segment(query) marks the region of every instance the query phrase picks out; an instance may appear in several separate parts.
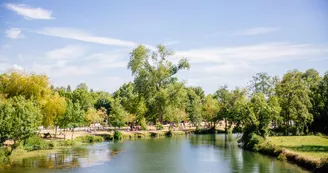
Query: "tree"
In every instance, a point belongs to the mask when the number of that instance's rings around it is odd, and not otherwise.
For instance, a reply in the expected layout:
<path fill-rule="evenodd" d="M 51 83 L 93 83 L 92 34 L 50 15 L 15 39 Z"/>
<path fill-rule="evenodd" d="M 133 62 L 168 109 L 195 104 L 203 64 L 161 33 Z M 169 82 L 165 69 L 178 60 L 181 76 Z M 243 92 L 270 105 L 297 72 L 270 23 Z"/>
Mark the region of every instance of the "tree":
<path fill-rule="evenodd" d="M 310 69 L 303 73 L 302 77 L 305 82 L 308 89 L 308 93 L 311 104 L 311 109 L 310 107 L 309 111 L 313 116 L 313 120 L 314 120 L 312 124 L 309 124 L 309 127 L 311 131 L 317 131 L 315 132 L 322 131 L 319 129 L 323 126 L 319 125 L 322 123 L 320 121 L 321 113 L 322 95 L 322 90 L 318 88 L 322 79 L 319 74 L 319 72 L 314 69 Z"/>
<path fill-rule="evenodd" d="M 253 75 L 251 82 L 250 80 L 250 84 L 249 88 L 253 95 L 254 94 L 258 93 L 262 93 L 267 97 L 268 97 L 274 94 L 274 87 L 277 80 L 276 78 L 270 76 L 266 73 L 257 73 L 254 77 Z"/>
<path fill-rule="evenodd" d="M 94 125 L 94 129 L 96 132 L 96 129 L 95 124 L 98 123 L 102 123 L 104 120 L 106 116 L 106 110 L 104 108 L 102 109 L 97 110 L 93 108 L 89 108 L 87 112 L 86 111 L 86 115 L 85 119 L 86 123 L 90 126 L 90 125 Z"/>
<path fill-rule="evenodd" d="M 212 95 L 209 95 L 205 97 L 205 101 L 204 102 L 202 111 L 203 117 L 209 124 L 212 127 L 210 128 L 215 128 L 217 119 L 218 113 L 220 109 L 218 101 L 214 98 L 213 97 Z"/>
<path fill-rule="evenodd" d="M 279 102 L 282 109 L 281 114 L 283 118 L 283 124 L 280 124 L 285 128 L 285 132 L 288 136 L 291 131 L 291 126 L 295 127 L 292 133 L 297 134 L 307 131 L 307 124 L 313 122 L 313 117 L 311 113 L 308 112 L 311 107 L 311 102 L 308 93 L 309 93 L 309 89 L 306 82 L 302 79 L 303 74 L 297 70 L 293 70 L 288 72 L 284 75 L 282 80 L 277 84 L 276 91 L 279 98 Z"/>
<path fill-rule="evenodd" d="M 316 111 L 320 113 L 315 114 L 313 125 L 312 127 L 316 127 L 312 130 L 314 130 L 317 132 L 321 132 L 327 134 L 328 134 L 328 71 L 327 71 L 320 82 L 318 84 L 316 95 L 317 96 L 316 103 Z"/>
<path fill-rule="evenodd" d="M 33 101 L 25 99 L 23 96 L 15 96 L 8 99 L 4 102 L 0 104 L 0 142 L 1 144 L 7 140 L 13 140 L 16 144 L 16 141 L 26 139 L 35 134 L 35 131 L 41 123 L 41 112 L 39 108 Z"/>
<path fill-rule="evenodd" d="M 45 127 L 55 126 L 55 137 L 57 133 L 57 127 L 59 123 L 58 120 L 59 120 L 61 116 L 63 116 L 66 110 L 66 103 L 65 98 L 58 96 L 60 95 L 56 93 L 53 95 L 49 96 L 49 97 L 46 101 L 46 102 L 42 108 L 43 120 L 42 125 Z"/>
<path fill-rule="evenodd" d="M 66 139 L 66 129 L 68 128 L 72 128 L 72 137 L 73 139 L 74 132 L 74 128 L 75 128 L 83 124 L 84 123 L 85 115 L 85 114 L 81 107 L 79 103 L 74 103 L 70 100 L 68 100 L 66 110 L 64 115 L 59 117 L 58 119 L 58 123 L 59 127 L 63 128 L 65 132 L 64 135 L 64 139 Z"/>
<path fill-rule="evenodd" d="M 72 96 L 72 102 L 75 103 L 79 103 L 83 110 L 86 111 L 90 108 L 92 108 L 94 104 L 95 101 L 94 100 L 90 93 L 88 92 L 88 88 L 85 83 L 82 83 L 77 86 L 77 88 L 73 91 Z"/>
<path fill-rule="evenodd" d="M 68 93 L 72 92 L 71 86 L 69 84 L 66 89 L 66 92 L 70 92 Z"/>
<path fill-rule="evenodd" d="M 276 120 L 279 119 L 279 115 L 281 110 L 281 108 L 278 101 L 278 98 L 274 96 L 267 99 L 263 93 L 259 92 L 254 95 L 249 103 L 248 109 L 249 111 L 249 116 L 244 117 L 246 122 L 245 121 L 246 126 L 251 126 L 254 128 L 254 132 L 259 135 L 263 137 L 265 137 L 268 135 L 268 131 L 272 120 Z"/>
<path fill-rule="evenodd" d="M 203 99 L 202 96 L 205 93 L 202 93 L 202 95 L 198 95 L 195 91 L 195 89 L 191 87 L 189 88 L 187 88 L 187 97 L 188 97 L 186 105 L 186 111 L 188 115 L 190 122 L 197 126 L 201 123 L 202 119 L 202 103 Z"/>
<path fill-rule="evenodd" d="M 133 77 L 134 75 L 134 86 L 139 98 L 143 97 L 146 102 L 147 111 L 145 116 L 150 120 L 156 122 L 158 119 L 161 123 L 165 117 L 164 113 L 167 112 L 163 108 L 173 107 L 176 105 L 168 105 L 172 103 L 176 103 L 176 101 L 166 99 L 178 99 L 172 94 L 176 94 L 178 95 L 182 93 L 181 89 L 177 90 L 180 92 L 173 92 L 169 91 L 170 85 L 175 85 L 170 88 L 174 88 L 178 89 L 181 85 L 181 83 L 177 82 L 177 78 L 172 76 L 177 74 L 179 70 L 191 68 L 188 62 L 185 58 L 180 59 L 178 64 L 176 65 L 169 61 L 167 59 L 174 54 L 173 51 L 168 50 L 166 47 L 161 45 L 157 46 L 157 51 L 152 52 L 144 46 L 141 45 L 132 51 L 128 67 L 132 72 Z"/>
<path fill-rule="evenodd" d="M 108 120 L 108 124 L 116 128 L 116 127 L 120 127 L 119 128 L 124 126 L 126 122 L 128 115 L 128 114 L 121 105 L 119 100 L 115 100 L 113 103 L 112 109 L 109 116 Z"/>
<path fill-rule="evenodd" d="M 96 104 L 95 102 L 94 107 L 98 110 L 102 108 L 106 109 L 106 114 L 108 115 L 110 113 L 111 109 L 111 105 L 113 101 L 113 99 L 111 95 L 109 93 L 105 92 L 98 92 L 96 98 Z"/>
<path fill-rule="evenodd" d="M 49 87 L 49 81 L 47 76 L 46 75 L 42 75 L 30 74 L 22 72 L 18 72 L 12 71 L 14 72 L 6 73 L 0 76 L 0 91 L 4 94 L 6 98 L 10 98 L 16 96 L 22 96 L 26 99 L 32 99 L 32 98 L 36 100 L 40 103 L 42 104 L 43 99 L 48 95 L 52 93 Z"/>

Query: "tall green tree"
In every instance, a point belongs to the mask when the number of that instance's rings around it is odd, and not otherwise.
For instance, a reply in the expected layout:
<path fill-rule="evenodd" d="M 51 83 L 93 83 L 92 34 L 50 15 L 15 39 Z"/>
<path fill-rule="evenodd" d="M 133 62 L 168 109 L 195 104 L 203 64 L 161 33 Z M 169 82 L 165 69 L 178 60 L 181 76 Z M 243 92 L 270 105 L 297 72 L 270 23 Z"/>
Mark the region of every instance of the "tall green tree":
<path fill-rule="evenodd" d="M 117 127 L 123 127 L 127 121 L 129 115 L 128 114 L 121 105 L 119 100 L 115 100 L 113 103 L 111 112 L 110 113 L 108 119 L 108 124 L 116 128 Z"/>
<path fill-rule="evenodd" d="M 74 128 L 75 128 L 84 124 L 85 122 L 85 113 L 79 103 L 74 103 L 70 100 L 68 100 L 66 110 L 64 114 L 58 118 L 58 123 L 59 127 L 63 128 L 65 132 L 64 135 L 65 140 L 66 138 L 66 129 L 68 128 L 72 128 L 72 137 L 73 139 L 74 132 Z"/>
<path fill-rule="evenodd" d="M 218 119 L 217 117 L 220 110 L 219 104 L 217 99 L 213 98 L 213 96 L 211 95 L 207 95 L 205 98 L 205 100 L 203 106 L 202 113 L 204 120 L 206 120 L 209 124 L 211 128 L 215 128 L 216 124 L 216 123 Z"/>
<path fill-rule="evenodd" d="M 311 109 L 310 107 L 309 111 L 313 116 L 313 124 L 312 121 L 309 125 L 310 131 L 320 132 L 321 124 L 320 120 L 321 114 L 321 106 L 323 97 L 322 96 L 322 90 L 319 89 L 319 84 L 322 80 L 322 79 L 319 74 L 319 72 L 314 69 L 309 69 L 304 73 L 303 73 L 302 77 L 305 82 L 308 89 L 308 93 L 311 104 Z"/>
<path fill-rule="evenodd" d="M 37 128 L 41 123 L 41 111 L 39 107 L 33 101 L 25 99 L 23 96 L 15 96 L 8 99 L 4 102 L 0 103 L 0 145 L 7 140 L 12 140 L 16 143 L 17 141 L 26 139 L 33 135 L 37 129 Z"/>
<path fill-rule="evenodd" d="M 199 91 L 199 89 L 198 88 L 195 92 L 195 88 L 190 87 L 186 89 L 187 93 L 187 96 L 186 111 L 188 115 L 188 117 L 191 123 L 197 126 L 200 125 L 200 124 L 202 120 L 202 109 L 204 98 L 204 93 L 200 94 L 200 92 L 196 93 L 196 91 Z"/>
<path fill-rule="evenodd" d="M 248 109 L 249 111 L 249 116 L 244 117 L 246 121 L 245 124 L 247 126 L 251 126 L 254 128 L 254 132 L 259 135 L 265 138 L 268 134 L 270 126 L 272 122 L 272 120 L 279 120 L 281 108 L 278 101 L 278 98 L 274 96 L 267 99 L 263 93 L 259 92 L 254 95 L 249 103 Z"/>
<path fill-rule="evenodd" d="M 157 46 L 157 51 L 152 52 L 144 46 L 140 45 L 135 49 L 131 52 L 130 62 L 129 60 L 128 68 L 131 69 L 134 80 L 135 90 L 138 94 L 138 97 L 142 97 L 146 102 L 147 111 L 146 116 L 147 119 L 156 122 L 158 119 L 161 123 L 167 115 L 164 115 L 167 110 L 164 108 L 179 108 L 176 106 L 181 106 L 181 104 L 172 105 L 176 103 L 176 100 L 170 100 L 173 99 L 178 99 L 180 98 L 174 95 L 180 95 L 184 93 L 181 88 L 182 84 L 178 82 L 176 77 L 173 77 L 181 70 L 190 68 L 188 61 L 184 58 L 180 59 L 178 64 L 175 65 L 167 59 L 174 54 L 173 51 L 169 50 L 164 46 L 161 45 Z M 169 90 L 173 88 L 179 89 L 175 91 Z"/>
<path fill-rule="evenodd" d="M 293 70 L 288 72 L 284 75 L 282 80 L 277 84 L 276 91 L 279 98 L 279 102 L 282 109 L 281 114 L 283 118 L 283 123 L 280 125 L 285 128 L 285 132 L 287 135 L 292 132 L 293 134 L 297 134 L 306 132 L 308 127 L 306 126 L 313 121 L 313 116 L 309 111 L 311 108 L 311 103 L 310 98 L 308 94 L 309 93 L 309 89 L 305 80 L 303 80 L 303 73 L 297 70 Z"/>

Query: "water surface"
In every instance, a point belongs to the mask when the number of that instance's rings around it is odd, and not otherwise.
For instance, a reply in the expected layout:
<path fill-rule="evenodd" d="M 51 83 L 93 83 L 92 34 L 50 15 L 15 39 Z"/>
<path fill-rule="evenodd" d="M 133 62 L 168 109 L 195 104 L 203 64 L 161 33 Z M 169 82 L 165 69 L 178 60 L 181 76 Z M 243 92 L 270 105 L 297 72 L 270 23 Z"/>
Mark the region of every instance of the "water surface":
<path fill-rule="evenodd" d="M 0 171 L 6 173 L 26 172 L 27 173 L 60 173 L 58 172 L 70 173 L 150 173 L 154 172 L 159 173 L 215 173 L 219 172 L 252 173 L 292 173 L 307 172 L 307 171 L 293 164 L 287 162 L 283 162 L 271 157 L 248 151 L 238 148 L 236 141 L 237 136 L 215 135 L 191 135 L 169 138 L 152 139 L 131 141 L 107 142 L 70 149 L 66 149 L 54 154 L 21 160 L 15 163 L 12 168 Z"/>

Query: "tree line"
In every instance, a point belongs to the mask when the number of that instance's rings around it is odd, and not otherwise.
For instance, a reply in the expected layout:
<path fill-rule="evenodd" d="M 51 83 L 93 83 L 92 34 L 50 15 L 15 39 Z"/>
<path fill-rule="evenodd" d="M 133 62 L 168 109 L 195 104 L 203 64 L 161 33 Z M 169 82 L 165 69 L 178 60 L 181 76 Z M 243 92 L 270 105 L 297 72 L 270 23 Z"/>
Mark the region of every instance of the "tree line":
<path fill-rule="evenodd" d="M 270 76 L 266 73 L 257 73 L 251 80 L 247 88 L 237 88 L 230 91 L 226 85 L 222 86 L 213 94 L 206 94 L 201 87 L 186 86 L 183 81 L 179 81 L 176 75 L 182 70 L 188 70 L 190 66 L 186 58 L 180 58 L 176 64 L 168 60 L 175 54 L 174 52 L 159 44 L 156 51 L 152 51 L 141 45 L 131 51 L 128 67 L 134 77 L 133 81 L 122 85 L 117 91 L 110 93 L 103 91 L 92 91 L 85 83 L 81 83 L 73 90 L 70 85 L 66 87 L 55 87 L 51 85 L 47 76 L 42 74 L 29 73 L 18 71 L 9 71 L 0 75 L 0 145 L 7 140 L 17 141 L 26 139 L 35 133 L 39 126 L 47 128 L 55 128 L 57 134 L 57 128 L 74 130 L 76 127 L 93 125 L 97 123 L 114 127 L 122 127 L 130 123 L 140 125 L 143 129 L 147 129 L 147 123 L 160 124 L 164 122 L 179 123 L 183 121 L 188 121 L 193 125 L 199 127 L 201 123 L 205 122 L 207 127 L 214 129 L 219 122 L 224 122 L 226 132 L 239 131 L 246 131 L 255 133 L 264 137 L 272 133 L 280 133 L 286 135 L 296 135 L 312 133 L 328 133 L 328 71 L 322 76 L 314 69 L 310 69 L 304 72 L 293 70 L 289 71 L 281 77 Z"/>

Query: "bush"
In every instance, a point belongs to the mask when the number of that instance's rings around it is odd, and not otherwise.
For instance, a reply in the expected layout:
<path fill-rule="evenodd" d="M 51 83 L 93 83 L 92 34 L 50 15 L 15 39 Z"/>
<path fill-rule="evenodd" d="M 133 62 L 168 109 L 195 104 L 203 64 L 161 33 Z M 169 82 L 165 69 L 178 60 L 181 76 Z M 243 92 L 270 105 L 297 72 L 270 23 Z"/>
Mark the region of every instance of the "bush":
<path fill-rule="evenodd" d="M 6 167 L 6 165 L 10 163 L 9 152 L 10 154 L 9 150 L 5 149 L 7 148 L 2 148 L 1 146 L 0 151 L 0 168 L 2 168 Z"/>
<path fill-rule="evenodd" d="M 249 135 L 249 139 L 250 140 L 246 141 L 245 146 L 248 150 L 249 149 L 257 151 L 260 149 L 256 146 L 259 144 L 263 143 L 264 141 L 263 137 L 260 136 L 255 134 L 256 133 L 250 133 Z"/>
<path fill-rule="evenodd" d="M 24 149 L 28 151 L 38 150 L 42 150 L 47 149 L 49 148 L 47 142 L 42 139 L 38 136 L 33 136 L 25 140 L 24 145 Z"/>
<path fill-rule="evenodd" d="M 145 118 L 142 118 L 140 121 L 140 125 L 142 130 L 147 130 L 147 126 Z"/>
<path fill-rule="evenodd" d="M 159 124 L 156 124 L 156 130 L 163 130 L 164 128 L 162 124 L 161 123 L 157 123 Z"/>
<path fill-rule="evenodd" d="M 83 143 L 90 143 L 99 142 L 103 142 L 104 140 L 104 138 L 100 136 L 88 135 L 84 136 L 81 136 L 76 138 L 76 140 L 81 141 Z"/>
<path fill-rule="evenodd" d="M 171 129 L 169 131 L 165 133 L 166 136 L 171 137 L 173 136 L 173 133 Z"/>
<path fill-rule="evenodd" d="M 117 131 L 115 131 L 114 134 L 113 138 L 115 139 L 113 140 L 119 140 L 123 139 L 123 134 L 121 132 Z"/>
<path fill-rule="evenodd" d="M 232 133 L 242 133 L 243 131 L 242 127 L 240 126 L 235 126 L 232 131 Z"/>
<path fill-rule="evenodd" d="M 76 141 L 72 140 L 61 140 L 57 142 L 57 145 L 60 146 L 72 146 L 76 145 Z"/>

